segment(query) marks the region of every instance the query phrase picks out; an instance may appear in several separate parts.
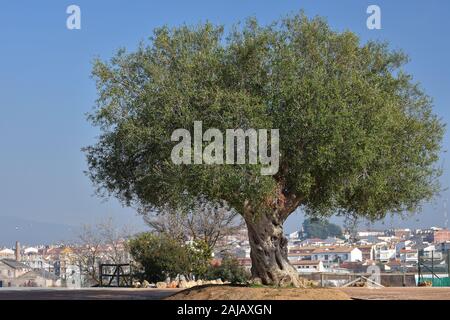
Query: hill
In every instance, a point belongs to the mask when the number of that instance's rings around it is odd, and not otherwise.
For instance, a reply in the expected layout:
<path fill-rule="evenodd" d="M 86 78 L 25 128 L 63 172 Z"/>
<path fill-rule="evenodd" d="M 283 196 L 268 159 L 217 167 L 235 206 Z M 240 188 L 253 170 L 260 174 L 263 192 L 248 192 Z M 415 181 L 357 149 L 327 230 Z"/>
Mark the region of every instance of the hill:
<path fill-rule="evenodd" d="M 4 216 L 0 216 L 0 246 L 13 247 L 16 241 L 20 241 L 23 245 L 32 245 L 56 243 L 73 239 L 76 234 L 76 227 L 63 224 L 29 220 L 20 218 Z"/>

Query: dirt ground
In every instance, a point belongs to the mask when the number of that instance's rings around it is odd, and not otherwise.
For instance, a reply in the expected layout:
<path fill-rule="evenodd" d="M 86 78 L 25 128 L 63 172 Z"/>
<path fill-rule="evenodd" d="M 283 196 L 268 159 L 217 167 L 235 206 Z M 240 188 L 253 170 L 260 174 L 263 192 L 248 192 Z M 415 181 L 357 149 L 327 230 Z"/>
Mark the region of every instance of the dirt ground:
<path fill-rule="evenodd" d="M 283 289 L 277 288 L 251 288 L 243 287 L 221 286 L 203 286 L 182 291 L 165 299 L 166 300 L 351 300 L 350 296 L 341 291 L 333 289 L 303 289 L 287 288 Z"/>
<path fill-rule="evenodd" d="M 354 299 L 369 300 L 450 300 L 450 287 L 393 287 L 389 288 L 380 288 L 376 289 L 364 288 L 345 288 L 337 289 L 347 294 Z"/>
<path fill-rule="evenodd" d="M 32 289 L 28 288 L 10 289 L 0 289 L 0 300 L 158 300 L 166 298 L 172 300 L 222 300 L 226 299 L 241 300 L 255 299 L 270 300 L 383 300 L 450 300 L 450 288 L 409 287 L 403 288 L 382 288 L 378 289 L 362 288 L 340 288 L 318 289 L 289 289 L 232 287 L 228 286 L 190 288 L 184 291 L 177 289 L 115 289 L 97 288 L 76 290 L 58 289 Z"/>
<path fill-rule="evenodd" d="M 165 299 L 166 300 L 450 300 L 450 288 L 411 287 L 391 288 L 334 288 L 324 289 L 320 288 L 310 289 L 289 289 L 267 288 L 252 288 L 225 286 L 207 286 L 189 289 L 179 292 Z"/>

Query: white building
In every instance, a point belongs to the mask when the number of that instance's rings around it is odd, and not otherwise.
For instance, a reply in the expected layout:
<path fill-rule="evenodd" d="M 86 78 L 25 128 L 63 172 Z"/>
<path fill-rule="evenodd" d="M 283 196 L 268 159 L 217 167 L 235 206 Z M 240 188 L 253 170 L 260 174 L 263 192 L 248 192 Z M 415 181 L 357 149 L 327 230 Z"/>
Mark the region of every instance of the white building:
<path fill-rule="evenodd" d="M 33 269 L 43 269 L 47 271 L 49 271 L 53 270 L 53 265 L 46 260 L 42 254 L 42 251 L 39 251 L 39 249 L 33 247 L 29 247 L 24 250 L 23 249 L 23 254 L 21 256 L 21 262 L 27 265 Z"/>
<path fill-rule="evenodd" d="M 418 251 L 417 249 L 413 249 L 409 247 L 402 249 L 399 252 L 399 257 L 401 262 L 407 264 L 417 264 L 418 260 Z"/>
<path fill-rule="evenodd" d="M 429 245 L 423 249 L 423 254 L 424 258 L 429 259 L 433 258 L 434 259 L 438 259 L 436 260 L 442 259 L 443 256 L 441 251 L 437 251 L 435 245 Z"/>
<path fill-rule="evenodd" d="M 361 231 L 357 232 L 357 237 L 359 238 L 376 237 L 380 236 L 384 236 L 384 231 L 375 231 L 368 230 L 364 231 Z"/>
<path fill-rule="evenodd" d="M 380 247 L 376 247 L 375 252 L 375 260 L 385 263 L 389 262 L 391 259 L 395 259 L 396 257 L 396 252 L 395 248 L 391 248 L 387 246 L 382 246 Z"/>
<path fill-rule="evenodd" d="M 331 263 L 353 262 L 362 261 L 362 251 L 355 247 L 351 247 L 339 246 L 337 247 L 328 247 L 318 248 L 313 251 L 312 256 L 312 260 L 318 260 L 323 262 L 324 264 Z"/>
<path fill-rule="evenodd" d="M 6 248 L 1 250 L 0 251 L 0 259 L 14 259 L 15 257 L 15 252 L 13 250 Z"/>
<path fill-rule="evenodd" d="M 299 231 L 295 231 L 295 232 L 288 234 L 287 238 L 290 240 L 296 240 L 300 238 L 300 233 Z"/>

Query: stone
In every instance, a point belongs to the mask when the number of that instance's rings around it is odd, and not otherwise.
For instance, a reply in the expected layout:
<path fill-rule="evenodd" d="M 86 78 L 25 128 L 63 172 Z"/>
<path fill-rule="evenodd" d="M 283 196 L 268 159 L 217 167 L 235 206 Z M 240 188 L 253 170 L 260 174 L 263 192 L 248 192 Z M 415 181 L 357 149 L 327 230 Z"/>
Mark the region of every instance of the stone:
<path fill-rule="evenodd" d="M 156 284 L 156 288 L 160 289 L 164 289 L 167 288 L 167 283 L 165 282 L 157 282 Z"/>
<path fill-rule="evenodd" d="M 149 288 L 150 287 L 150 283 L 146 280 L 145 279 L 142 283 L 141 288 Z"/>
<path fill-rule="evenodd" d="M 171 289 L 176 288 L 177 288 L 179 283 L 179 281 L 172 281 L 168 284 L 167 288 L 173 288 Z"/>
<path fill-rule="evenodd" d="M 182 281 L 179 281 L 178 288 L 185 289 L 189 288 L 188 287 L 188 282 L 184 280 L 180 280 Z"/>
<path fill-rule="evenodd" d="M 223 281 L 221 279 L 217 279 L 216 282 L 216 284 L 223 285 Z"/>
<path fill-rule="evenodd" d="M 254 278 L 250 281 L 251 285 L 262 285 L 262 280 L 259 278 L 256 277 Z"/>
<path fill-rule="evenodd" d="M 197 286 L 202 286 L 204 284 L 202 280 L 197 280 L 196 283 Z"/>
<path fill-rule="evenodd" d="M 141 287 L 141 283 L 139 282 L 133 282 L 133 286 L 132 284 L 133 288 L 140 288 Z"/>
<path fill-rule="evenodd" d="M 310 280 L 306 280 L 305 285 L 306 287 L 311 288 L 316 288 L 320 287 L 320 283 L 317 281 Z"/>

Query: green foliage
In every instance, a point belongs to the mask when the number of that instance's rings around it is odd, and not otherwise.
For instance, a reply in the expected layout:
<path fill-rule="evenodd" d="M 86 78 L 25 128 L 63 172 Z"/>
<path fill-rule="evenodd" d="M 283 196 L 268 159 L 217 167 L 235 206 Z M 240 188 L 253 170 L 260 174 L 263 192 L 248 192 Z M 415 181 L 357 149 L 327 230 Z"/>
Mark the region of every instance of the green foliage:
<path fill-rule="evenodd" d="M 211 264 L 210 264 L 212 256 L 212 250 L 205 241 L 195 241 L 190 248 L 189 246 L 189 258 L 191 266 L 192 274 L 198 279 L 203 279 L 206 275 Z"/>
<path fill-rule="evenodd" d="M 238 260 L 234 256 L 227 255 L 223 258 L 220 266 L 211 266 L 207 274 L 207 278 L 211 280 L 220 279 L 223 281 L 227 281 L 233 284 L 245 284 L 250 278 L 250 274 L 246 271 L 244 267 L 240 265 Z"/>
<path fill-rule="evenodd" d="M 179 274 L 185 273 L 189 268 L 188 257 L 187 259 L 186 251 L 179 243 L 167 237 L 159 237 L 150 233 L 144 233 L 129 241 L 130 252 L 136 262 L 138 262 L 142 268 L 142 278 L 152 282 L 163 281 L 168 277 L 175 277 Z"/>
<path fill-rule="evenodd" d="M 174 239 L 163 235 L 157 235 L 150 233 L 142 233 L 129 241 L 129 245 L 130 252 L 134 259 L 140 265 L 140 278 L 153 282 L 163 281 L 168 277 L 174 278 L 178 275 L 183 275 L 188 278 L 192 276 L 201 276 L 205 274 L 209 265 L 211 258 L 211 252 L 209 248 L 203 244 L 195 242 L 193 246 L 185 245 Z"/>
<path fill-rule="evenodd" d="M 401 52 L 391 50 L 387 44 L 375 42 L 362 43 L 351 31 L 334 32 L 322 18 L 309 19 L 301 13 L 264 27 L 252 18 L 225 37 L 222 28 L 209 23 L 193 27 L 183 26 L 171 29 L 164 27 L 157 29 L 148 44 L 141 44 L 135 52 L 120 51 L 108 62 L 96 61 L 93 69 L 98 91 L 97 105 L 89 118 L 102 132 L 96 144 L 85 149 L 89 166 L 89 174 L 100 190 L 114 195 L 126 204 L 139 206 L 143 211 L 160 210 L 167 206 L 177 208 L 190 206 L 192 200 L 202 197 L 211 202 L 225 200 L 242 215 L 245 202 L 257 212 L 268 209 L 273 200 L 290 196 L 296 196 L 310 216 L 325 216 L 338 213 L 365 217 L 372 220 L 383 218 L 388 212 L 397 213 L 419 209 L 421 201 L 430 199 L 439 189 L 438 178 L 440 171 L 435 165 L 439 155 L 444 126 L 432 111 L 432 101 L 402 68 L 408 58 Z M 233 128 L 278 128 L 280 132 L 280 172 L 274 176 L 261 176 L 259 165 L 174 165 L 169 158 L 174 144 L 169 140 L 174 129 L 183 128 L 193 131 L 193 122 L 201 119 L 204 128 L 216 128 L 222 131 Z"/>
<path fill-rule="evenodd" d="M 305 219 L 303 223 L 303 229 L 306 234 L 307 238 L 316 238 L 325 239 L 329 237 L 342 237 L 342 228 L 337 225 L 324 220 L 316 219 Z"/>

